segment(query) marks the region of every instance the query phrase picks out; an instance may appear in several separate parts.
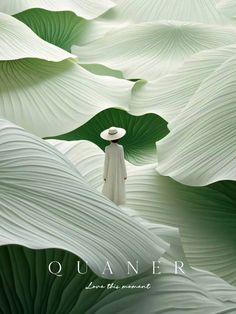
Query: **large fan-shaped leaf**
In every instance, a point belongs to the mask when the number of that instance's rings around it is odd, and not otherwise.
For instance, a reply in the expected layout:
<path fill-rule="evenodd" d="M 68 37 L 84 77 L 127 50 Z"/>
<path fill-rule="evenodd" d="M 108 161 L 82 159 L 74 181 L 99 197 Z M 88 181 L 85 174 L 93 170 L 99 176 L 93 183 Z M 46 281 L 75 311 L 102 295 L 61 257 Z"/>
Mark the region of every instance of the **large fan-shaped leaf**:
<path fill-rule="evenodd" d="M 222 180 L 236 180 L 236 105 L 236 86 L 235 82 L 236 58 L 232 58 L 224 63 L 211 74 L 201 85 L 188 104 L 184 109 L 169 125 L 171 131 L 168 136 L 164 139 L 157 143 L 158 155 L 158 171 L 163 174 L 170 176 L 179 181 L 185 184 L 199 186 Z"/>
<path fill-rule="evenodd" d="M 131 24 L 137 24 L 147 22 L 157 22 L 165 20 L 210 24 L 221 24 L 225 25 L 231 22 L 220 12 L 216 8 L 215 0 L 170 0 L 123 0 L 117 1 L 117 5 L 113 8 L 95 20 L 91 22 L 87 30 L 85 42 L 88 42 L 101 37 L 110 32 L 127 26 Z"/>
<path fill-rule="evenodd" d="M 88 19 L 92 19 L 100 15 L 111 8 L 115 5 L 112 1 L 108 0 L 99 1 L 91 0 L 59 0 L 61 1 L 55 0 L 36 0 L 32 1 L 26 0 L 10 0 L 6 1 L 1 1 L 0 6 L 0 11 L 12 15 L 33 8 L 39 8 L 51 11 L 69 11 L 73 12 L 79 16 Z"/>
<path fill-rule="evenodd" d="M 143 274 L 125 280 L 113 281 L 99 278 L 88 268 L 86 274 L 81 275 L 77 273 L 77 264 L 78 258 L 70 253 L 59 250 L 46 250 L 34 251 L 24 248 L 13 246 L 0 248 L 0 289 L 1 293 L 0 306 L 1 313 L 22 313 L 26 314 L 39 313 L 49 314 L 56 313 L 79 314 L 100 313 L 104 314 L 121 313 L 151 314 L 158 310 L 158 313 L 176 313 L 176 310 L 187 311 L 191 314 L 200 314 L 205 313 L 214 314 L 233 313 L 236 306 L 235 289 L 222 280 L 212 274 L 198 270 L 185 270 L 186 274 L 175 275 L 173 264 L 161 259 L 161 268 L 162 274 L 158 275 Z M 51 275 L 48 271 L 48 265 L 53 260 L 59 261 L 62 266 L 61 278 Z M 124 286 L 145 286 L 150 284 L 150 289 L 137 289 L 120 288 Z M 90 290 L 87 288 L 91 282 L 95 286 L 102 287 Z M 86 265 L 81 261 L 80 270 L 86 272 Z M 116 288 L 106 288 L 109 284 Z"/>
<path fill-rule="evenodd" d="M 61 248 L 73 252 L 87 262 L 93 271 L 102 276 L 106 277 L 120 278 L 127 276 L 127 261 L 133 262 L 140 260 L 140 272 L 150 268 L 152 260 L 158 258 L 168 248 L 168 244 L 157 237 L 140 224 L 121 212 L 118 207 L 90 187 L 71 163 L 49 144 L 6 121 L 1 119 L 0 128 L 0 169 L 1 181 L 0 185 L 1 191 L 0 215 L 1 219 L 0 234 L 1 232 L 0 244 L 18 244 L 33 248 Z M 114 270 L 114 276 L 107 272 L 101 275 L 107 261 L 109 260 Z"/>
<path fill-rule="evenodd" d="M 114 286 L 126 284 L 144 284 L 151 281 L 150 275 L 137 276 L 134 278 L 115 282 L 99 278 L 88 268 L 86 274 L 81 275 L 77 273 L 77 262 L 79 259 L 75 255 L 59 250 L 43 250 L 35 251 L 24 248 L 13 246 L 0 248 L 1 255 L 0 262 L 1 267 L 0 272 L 0 286 L 1 292 L 0 308 L 3 313 L 22 313 L 26 314 L 39 313 L 50 314 L 54 313 L 81 314 L 90 313 L 93 308 L 105 310 L 107 304 L 111 309 L 113 306 L 113 313 L 115 313 L 115 305 L 109 304 L 116 301 L 122 306 L 124 296 L 129 299 L 131 304 L 140 299 L 144 300 L 146 290 L 140 289 L 125 289 L 118 291 L 114 288 L 107 290 L 104 288 L 100 288 L 90 290 L 86 289 L 91 281 L 94 286 L 106 286 L 113 283 Z M 51 261 L 56 261 L 60 262 L 62 266 L 61 277 L 56 277 L 49 273 L 48 266 Z M 80 261 L 80 271 L 86 272 L 86 264 Z M 54 262 L 55 270 L 56 271 L 57 266 Z"/>
<path fill-rule="evenodd" d="M 52 145 L 70 160 L 74 164 L 81 174 L 89 183 L 92 187 L 98 189 L 100 192 L 103 181 L 102 180 L 102 176 L 104 160 L 104 152 L 95 144 L 85 140 L 73 141 L 65 141 L 59 140 L 51 139 L 46 141 Z"/>
<path fill-rule="evenodd" d="M 127 163 L 128 177 L 126 185 L 127 195 L 127 206 L 135 210 L 133 217 L 141 218 L 152 223 L 163 224 L 180 228 L 180 233 L 186 255 L 190 264 L 200 268 L 209 270 L 217 274 L 226 280 L 236 285 L 236 274 L 234 266 L 236 262 L 235 240 L 236 216 L 235 208 L 236 200 L 235 196 L 236 192 L 236 184 L 233 182 L 224 182 L 205 187 L 191 187 L 183 185 L 169 178 L 159 175 L 155 169 L 156 165 L 135 166 Z M 70 142 L 52 141 L 51 143 L 72 161 L 80 172 L 93 187 L 101 191 L 101 180 L 104 158 L 104 153 L 95 145 L 86 141 Z"/>
<path fill-rule="evenodd" d="M 64 49 L 70 51 L 72 44 L 76 44 L 80 43 L 80 38 L 83 38 L 86 30 L 86 25 L 87 21 L 77 16 L 72 12 L 55 12 L 47 11 L 40 9 L 33 9 L 17 14 L 15 17 L 21 21 L 29 27 L 40 37 L 46 41 Z"/>
<path fill-rule="evenodd" d="M 176 117 L 185 106 L 187 105 L 191 98 L 197 90 L 202 82 L 227 60 L 233 57 L 236 52 L 236 46 L 234 45 L 224 47 L 201 52 L 192 56 L 192 58 L 184 63 L 179 69 L 163 78 L 150 82 L 145 82 L 141 81 L 136 83 L 132 93 L 132 100 L 130 108 L 130 112 L 137 115 L 146 113 L 147 112 L 152 112 L 158 114 L 168 121 Z"/>
<path fill-rule="evenodd" d="M 152 291 L 145 299 L 145 303 L 140 304 L 141 313 L 158 313 L 162 314 L 167 313 L 173 314 L 178 313 L 180 314 L 185 313 L 199 314 L 208 313 L 222 314 L 227 313 L 234 313 L 235 309 L 235 288 L 227 284 L 211 273 L 198 270 L 186 272 L 186 275 L 174 275 L 172 269 L 172 265 L 165 265 L 162 270 L 163 274 L 152 284 Z M 148 311 L 151 307 L 152 311 Z"/>
<path fill-rule="evenodd" d="M 64 61 L 59 63 L 55 63 L 31 59 L 10 62 L 0 62 L 0 116 L 14 122 L 40 136 L 51 136 L 66 133 L 80 126 L 89 120 L 97 113 L 109 107 L 127 107 L 130 100 L 131 90 L 133 83 L 124 80 L 103 76 L 101 77 L 90 73 L 71 61 Z"/>
<path fill-rule="evenodd" d="M 177 22 L 152 23 L 147 23 L 129 26 L 118 31 L 112 32 L 102 38 L 81 47 L 77 46 L 72 46 L 72 52 L 79 56 L 79 64 L 100 64 L 113 69 L 121 71 L 125 78 L 134 79 L 141 79 L 153 80 L 159 77 L 167 74 L 177 68 L 188 58 L 194 53 L 208 49 L 235 43 L 236 29 L 232 27 L 211 26 L 207 25 Z"/>
<path fill-rule="evenodd" d="M 112 16 L 112 19 L 116 19 L 121 22 L 122 21 L 127 21 L 135 23 L 149 22 L 153 21 L 164 20 L 174 20 L 205 23 L 213 24 L 224 23 L 227 21 L 224 17 L 216 8 L 215 0 L 191 0 L 191 2 L 187 0 L 147 0 L 122 0 L 117 2 L 117 6 L 110 11 L 112 12 L 107 12 L 104 19 Z"/>
<path fill-rule="evenodd" d="M 177 183 L 168 178 L 160 176 L 151 166 L 142 167 L 127 170 L 130 178 L 127 184 L 127 190 L 128 206 L 137 210 L 139 216 L 149 221 L 159 223 L 168 224 L 180 228 L 180 232 L 186 254 L 190 263 L 200 268 L 206 269 L 214 272 L 231 283 L 236 284 L 236 274 L 234 270 L 234 265 L 236 261 L 235 242 L 235 235 L 234 230 L 236 226 L 235 201 L 233 198 L 233 194 L 229 196 L 220 190 L 215 190 L 215 187 L 194 188 L 185 186 Z M 232 184 L 232 192 L 235 193 L 236 186 Z M 144 209 L 141 208 L 142 204 L 147 204 Z"/>
<path fill-rule="evenodd" d="M 108 142 L 100 138 L 101 131 L 112 126 L 112 125 L 122 127 L 126 129 L 126 135 L 119 142 L 125 147 L 125 158 L 135 164 L 151 163 L 157 161 L 155 142 L 165 136 L 168 132 L 166 121 L 159 117 L 153 114 L 147 114 L 141 117 L 135 117 L 123 110 L 115 109 L 108 109 L 98 114 L 85 124 L 79 128 L 69 133 L 55 137 L 63 140 L 77 140 L 84 139 L 95 143 L 104 150 Z"/>
<path fill-rule="evenodd" d="M 0 13 L 0 60 L 14 60 L 24 58 L 36 58 L 43 59 L 51 61 L 61 61 L 70 58 L 74 56 L 63 50 L 54 46 L 49 44 L 41 39 L 25 25 L 23 23 L 12 17 L 2 13 Z"/>
<path fill-rule="evenodd" d="M 145 285 L 152 281 L 151 274 L 135 276 L 135 278 L 118 281 L 106 280 L 98 277 L 87 267 L 83 261 L 80 261 L 80 270 L 87 273 L 82 275 L 77 273 L 77 263 L 79 259 L 74 255 L 65 251 L 52 249 L 35 251 L 17 246 L 0 247 L 1 258 L 0 259 L 0 289 L 1 293 L 0 308 L 4 313 L 22 313 L 26 314 L 39 313 L 49 314 L 56 313 L 79 314 L 90 313 L 93 308 L 105 310 L 107 305 L 112 309 L 115 314 L 115 307 L 112 302 L 117 301 L 120 307 L 124 307 L 123 302 L 124 297 L 128 298 L 128 304 L 125 305 L 130 307 L 133 301 L 140 302 L 144 302 L 147 292 L 143 289 L 121 289 L 118 291 L 114 288 L 109 289 L 101 288 L 87 289 L 91 281 L 94 286 L 107 287 L 108 284 L 118 285 L 139 284 Z M 58 261 L 62 266 L 61 276 L 58 277 L 49 273 L 48 266 L 53 261 Z M 56 272 L 59 266 L 54 263 L 51 269 Z"/>

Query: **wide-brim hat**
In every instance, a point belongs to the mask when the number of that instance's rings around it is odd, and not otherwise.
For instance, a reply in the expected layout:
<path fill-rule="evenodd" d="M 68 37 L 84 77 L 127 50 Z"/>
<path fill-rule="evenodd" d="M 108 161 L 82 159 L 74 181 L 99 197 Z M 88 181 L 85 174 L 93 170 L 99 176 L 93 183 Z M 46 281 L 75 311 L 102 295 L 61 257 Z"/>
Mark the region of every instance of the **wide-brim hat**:
<path fill-rule="evenodd" d="M 100 137 L 106 140 L 114 140 L 122 138 L 126 133 L 126 130 L 122 128 L 116 127 L 111 127 L 105 130 L 100 133 Z"/>

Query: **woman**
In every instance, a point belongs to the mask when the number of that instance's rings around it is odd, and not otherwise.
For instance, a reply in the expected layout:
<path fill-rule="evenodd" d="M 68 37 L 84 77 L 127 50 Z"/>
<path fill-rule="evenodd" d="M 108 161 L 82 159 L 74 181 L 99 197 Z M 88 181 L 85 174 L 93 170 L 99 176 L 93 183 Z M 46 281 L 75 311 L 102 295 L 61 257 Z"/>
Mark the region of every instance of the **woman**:
<path fill-rule="evenodd" d="M 104 173 L 103 174 L 104 183 L 102 193 L 117 205 L 120 205 L 126 203 L 125 188 L 125 181 L 127 178 L 126 166 L 125 166 L 123 146 L 118 144 L 119 139 L 124 136 L 126 132 L 125 129 L 116 127 L 111 127 L 103 131 L 100 135 L 103 139 L 110 141 L 110 145 L 106 146 L 105 150 Z"/>

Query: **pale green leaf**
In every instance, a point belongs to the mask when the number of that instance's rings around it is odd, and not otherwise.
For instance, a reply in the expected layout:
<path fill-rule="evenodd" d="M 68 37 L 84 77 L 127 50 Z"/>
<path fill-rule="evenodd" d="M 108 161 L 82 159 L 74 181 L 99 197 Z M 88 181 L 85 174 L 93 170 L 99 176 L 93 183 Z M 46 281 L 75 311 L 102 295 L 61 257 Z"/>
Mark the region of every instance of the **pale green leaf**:
<path fill-rule="evenodd" d="M 59 12 L 46 11 L 41 9 L 32 9 L 20 13 L 14 16 L 28 26 L 40 37 L 44 40 L 55 45 L 64 49 L 70 52 L 72 45 L 81 45 L 87 42 L 89 35 L 91 31 L 91 22 L 77 16 L 72 12 L 67 11 Z M 113 71 L 110 69 L 97 65 L 84 65 L 83 67 L 87 69 L 91 72 L 96 74 L 114 76 L 122 79 L 122 74 L 118 71 Z M 94 29 L 92 33 L 96 34 L 98 30 Z"/>
<path fill-rule="evenodd" d="M 190 0 L 192 1 L 184 0 L 137 0 L 121 0 L 117 2 L 117 6 L 109 12 L 107 12 L 103 18 L 105 20 L 111 16 L 112 19 L 117 19 L 119 22 L 124 21 L 128 21 L 134 23 L 138 23 L 155 21 L 162 20 L 173 20 L 195 22 L 213 24 L 217 24 L 226 23 L 226 20 L 222 14 L 218 11 L 216 7 L 215 0 Z"/>
<path fill-rule="evenodd" d="M 120 0 L 114 1 L 117 5 L 113 8 L 91 22 L 86 29 L 86 38 L 84 38 L 84 42 L 89 42 L 102 37 L 106 34 L 125 27 L 132 24 L 136 24 L 148 22 L 173 21 L 178 21 L 195 23 L 226 25 L 231 23 L 229 19 L 223 14 L 217 10 L 215 0 L 147 0 Z"/>
<path fill-rule="evenodd" d="M 226 61 L 204 80 L 188 104 L 175 119 L 171 120 L 169 124 L 170 132 L 166 137 L 157 143 L 158 157 L 158 171 L 164 175 L 169 176 L 182 183 L 195 186 L 200 186 L 223 180 L 236 180 L 236 108 L 235 104 L 236 100 L 236 85 L 235 80 L 236 62 L 236 58 L 234 57 Z"/>
<path fill-rule="evenodd" d="M 31 1 L 27 0 L 8 0 L 6 1 L 4 0 L 0 2 L 0 11 L 8 14 L 13 15 L 26 10 L 34 8 L 39 8 L 51 11 L 69 11 L 73 12 L 77 15 L 86 19 L 93 19 L 102 14 L 111 8 L 115 5 L 112 1 L 108 0 L 97 1 L 93 0 L 59 0 L 61 1 L 55 0 L 35 0 Z"/>
<path fill-rule="evenodd" d="M 127 261 L 133 262 L 140 260 L 140 273 L 150 268 L 153 259 L 159 258 L 168 247 L 167 243 L 156 236 L 143 226 L 126 215 L 116 206 L 91 187 L 75 168 L 70 161 L 45 141 L 4 120 L 0 120 L 0 144 L 1 206 L 0 215 L 1 219 L 0 234 L 1 232 L 0 245 L 18 244 L 37 249 L 44 248 L 60 248 L 72 252 L 88 263 L 92 270 L 100 276 L 116 278 L 128 277 L 127 272 Z M 113 276 L 108 272 L 102 273 L 108 259 L 114 270 Z"/>
<path fill-rule="evenodd" d="M 153 223 L 140 217 L 138 212 L 135 210 L 125 206 L 125 205 L 120 206 L 120 207 L 123 211 L 134 219 L 139 222 L 146 227 L 153 233 L 166 242 L 170 245 L 169 249 L 163 254 L 162 258 L 166 259 L 171 262 L 173 263 L 178 260 L 183 262 L 184 264 L 184 269 L 186 270 L 190 270 L 191 268 L 185 254 L 182 243 L 181 238 L 180 232 L 178 227 L 174 227 L 169 225 L 157 223 Z"/>
<path fill-rule="evenodd" d="M 230 27 L 215 26 L 200 24 L 186 23 L 174 21 L 169 22 L 155 23 L 147 23 L 129 26 L 113 32 L 84 46 L 72 46 L 72 52 L 78 56 L 78 62 L 81 64 L 99 64 L 115 70 L 121 71 L 124 77 L 130 79 L 139 79 L 154 80 L 169 73 L 182 65 L 184 61 L 199 51 L 229 45 L 235 43 L 236 32 L 236 28 Z"/>
<path fill-rule="evenodd" d="M 236 256 L 235 244 L 236 238 L 235 232 L 236 224 L 236 215 L 235 211 L 236 197 L 236 184 L 233 182 L 221 182 L 205 187 L 189 187 L 176 182 L 170 178 L 159 175 L 156 169 L 156 164 L 141 166 L 135 166 L 127 163 L 128 178 L 126 183 L 127 197 L 127 202 L 126 206 L 134 210 L 131 214 L 132 218 L 142 219 L 148 222 L 158 224 L 168 225 L 179 229 L 185 253 L 190 265 L 214 272 L 232 284 L 236 285 L 236 274 L 235 270 Z M 87 141 L 79 141 L 71 142 L 50 140 L 50 143 L 69 158 L 77 168 L 84 178 L 94 187 L 101 191 L 102 182 L 101 178 L 102 174 L 104 158 L 104 153 L 95 145 Z M 161 236 L 160 228 L 157 234 L 169 243 L 171 238 Z M 130 216 L 130 209 L 124 209 Z M 180 246 L 177 241 L 175 245 Z"/>
<path fill-rule="evenodd" d="M 210 314 L 222 314 L 229 313 L 233 314 L 235 311 L 236 300 L 235 295 L 235 287 L 233 287 L 213 274 L 199 270 L 188 271 L 185 275 L 177 275 L 173 274 L 173 265 L 166 264 L 161 268 L 162 273 L 152 284 L 152 290 L 140 305 L 137 313 L 150 313 L 166 314 L 164 313 L 177 314 L 187 313 L 196 314 L 201 314 L 205 313 Z M 124 310 L 121 314 L 128 314 L 129 312 Z M 133 307 L 133 313 L 135 313 L 135 304 Z M 103 313 L 101 310 L 99 314 Z"/>
<path fill-rule="evenodd" d="M 204 313 L 212 314 L 234 313 L 236 306 L 235 294 L 236 289 L 213 274 L 196 269 L 185 269 L 185 274 L 174 275 L 174 265 L 165 259 L 161 258 L 161 274 L 157 275 L 146 273 L 122 280 L 108 280 L 98 277 L 88 268 L 86 274 L 79 275 L 76 268 L 78 258 L 70 253 L 56 249 L 40 250 L 35 251 L 17 246 L 0 247 L 0 290 L 2 291 L 0 303 L 0 310 L 4 313 L 18 313 L 31 314 L 39 309 L 46 314 L 57 313 L 80 314 L 99 313 L 103 314 L 118 313 L 127 313 L 146 314 L 157 313 L 161 314 L 166 312 L 175 314 L 177 309 L 179 313 L 186 311 L 191 314 L 200 314 Z M 54 260 L 59 261 L 62 266 L 62 277 L 57 278 L 46 271 L 47 265 Z M 126 288 L 122 289 L 121 286 L 134 286 L 150 284 L 150 289 Z M 86 289 L 92 281 L 93 286 L 105 287 L 90 290 Z M 85 273 L 86 265 L 80 260 L 80 269 Z M 110 284 L 119 289 L 105 288 Z"/>
<path fill-rule="evenodd" d="M 0 62 L 0 116 L 9 120 L 42 137 L 51 136 L 65 133 L 77 128 L 89 120 L 100 111 L 110 107 L 114 107 L 127 108 L 130 101 L 131 91 L 133 83 L 123 80 L 104 76 L 98 76 L 91 73 L 69 60 L 58 63 L 55 63 L 32 59 L 27 59 L 11 62 Z"/>
<path fill-rule="evenodd" d="M 172 73 L 160 79 L 148 82 L 142 81 L 136 83 L 132 92 L 132 99 L 129 111 L 135 115 L 145 114 L 143 113 L 150 112 L 155 113 L 164 118 L 165 120 L 170 121 L 177 116 L 180 112 L 188 103 L 201 84 L 210 75 L 227 60 L 234 56 L 236 52 L 236 44 L 224 47 L 201 52 L 194 55 L 188 60 L 178 69 Z"/>
<path fill-rule="evenodd" d="M 96 145 L 86 140 L 72 141 L 66 141 L 60 140 L 50 139 L 46 141 L 55 147 L 59 151 L 64 155 L 73 163 L 84 178 L 89 182 L 90 186 L 97 189 L 101 192 L 101 187 L 103 183 L 103 176 L 102 178 L 104 159 L 104 152 Z"/>
<path fill-rule="evenodd" d="M 76 57 L 69 53 L 42 40 L 32 31 L 25 25 L 21 22 L 14 18 L 6 14 L 0 13 L 0 60 L 15 60 L 25 58 L 35 58 L 42 59 L 50 61 L 61 61 L 69 58 Z"/>

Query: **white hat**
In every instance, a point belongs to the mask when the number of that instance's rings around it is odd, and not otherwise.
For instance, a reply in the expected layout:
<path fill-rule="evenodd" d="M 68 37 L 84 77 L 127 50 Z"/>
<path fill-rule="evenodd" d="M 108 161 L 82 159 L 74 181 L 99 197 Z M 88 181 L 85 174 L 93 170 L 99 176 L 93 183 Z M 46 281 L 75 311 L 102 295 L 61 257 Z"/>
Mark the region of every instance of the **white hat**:
<path fill-rule="evenodd" d="M 126 134 L 126 130 L 122 128 L 114 127 L 110 127 L 110 128 L 105 130 L 100 133 L 100 137 L 106 140 L 114 140 L 118 139 L 122 137 Z"/>

